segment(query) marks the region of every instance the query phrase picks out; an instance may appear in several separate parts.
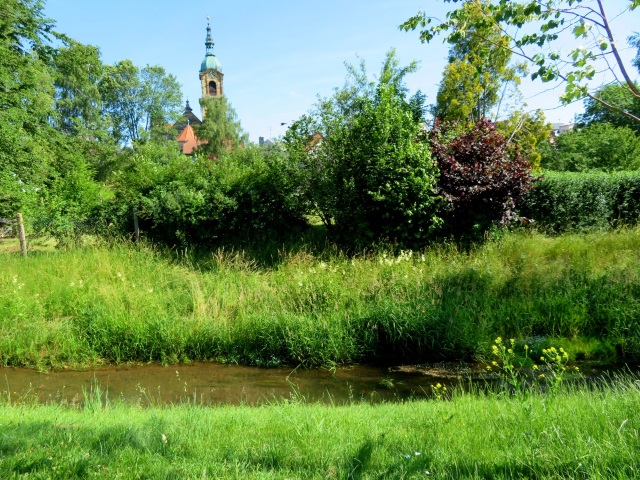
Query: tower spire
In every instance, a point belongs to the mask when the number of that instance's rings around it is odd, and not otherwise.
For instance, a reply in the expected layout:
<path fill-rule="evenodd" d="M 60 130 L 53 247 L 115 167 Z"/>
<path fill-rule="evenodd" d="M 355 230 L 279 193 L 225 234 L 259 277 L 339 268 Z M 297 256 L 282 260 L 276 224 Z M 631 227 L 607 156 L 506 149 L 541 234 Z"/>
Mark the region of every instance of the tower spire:
<path fill-rule="evenodd" d="M 207 35 L 205 43 L 206 49 L 206 55 L 214 55 L 213 50 L 214 44 L 211 32 L 210 22 L 209 24 L 210 17 L 208 15 L 207 17 Z"/>

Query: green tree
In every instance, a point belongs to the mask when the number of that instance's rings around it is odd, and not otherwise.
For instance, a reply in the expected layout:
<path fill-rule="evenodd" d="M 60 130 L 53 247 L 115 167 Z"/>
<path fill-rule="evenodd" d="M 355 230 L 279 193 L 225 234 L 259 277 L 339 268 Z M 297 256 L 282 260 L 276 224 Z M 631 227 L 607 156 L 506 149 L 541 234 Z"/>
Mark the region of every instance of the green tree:
<path fill-rule="evenodd" d="M 412 102 L 406 98 L 407 90 L 403 80 L 406 74 L 416 70 L 415 63 L 401 68 L 393 50 L 386 57 L 377 82 L 369 81 L 362 63 L 359 69 L 349 66 L 347 84 L 341 89 L 337 89 L 332 97 L 320 100 L 313 111 L 293 124 L 285 136 L 285 145 L 297 170 L 301 193 L 312 213 L 318 214 L 337 239 L 352 245 L 368 245 L 375 241 L 388 240 L 409 246 L 422 245 L 440 224 L 439 216 L 440 198 L 434 193 L 437 174 L 415 107 L 419 100 Z"/>
<path fill-rule="evenodd" d="M 174 121 L 181 112 L 182 104 L 182 94 L 181 89 L 176 77 L 171 74 L 167 74 L 163 67 L 148 65 L 141 70 L 140 75 L 140 79 L 142 87 L 142 102 L 145 113 L 143 119 L 146 131 L 151 132 L 155 129 L 165 126 L 169 122 Z"/>
<path fill-rule="evenodd" d="M 621 127 L 625 126 L 631 128 L 638 135 L 640 135 L 640 123 L 634 120 L 628 116 L 606 107 L 602 103 L 590 98 L 586 98 L 584 104 L 585 108 L 585 112 L 578 117 L 578 123 L 583 126 L 598 123 L 609 123 L 614 126 Z M 640 98 L 633 95 L 625 86 L 618 84 L 609 84 L 596 91 L 594 96 L 604 101 L 605 103 L 618 105 L 622 109 L 640 118 Z"/>
<path fill-rule="evenodd" d="M 472 17 L 468 15 L 464 5 L 450 11 L 444 21 L 434 19 L 424 12 L 420 12 L 406 21 L 400 28 L 406 30 L 420 29 L 421 42 L 430 42 L 436 35 L 444 34 L 446 40 L 453 43 L 477 30 L 495 25 L 505 34 L 508 41 L 506 48 L 513 54 L 524 60 L 532 69 L 531 77 L 546 82 L 559 80 L 565 84 L 565 90 L 561 97 L 562 103 L 569 103 L 577 99 L 588 97 L 608 108 L 628 117 L 635 122 L 640 122 L 640 117 L 625 109 L 623 105 L 609 103 L 595 95 L 589 84 L 599 70 L 613 71 L 614 67 L 619 70 L 620 83 L 635 97 L 640 97 L 640 92 L 628 71 L 629 67 L 621 58 L 602 0 L 552 0 L 543 2 L 538 0 L 524 0 L 518 1 L 492 0 L 480 16 Z M 564 56 L 553 48 L 561 33 L 567 31 L 572 32 L 574 37 L 584 43 Z M 627 0 L 629 15 L 640 5 L 640 0 Z M 534 29 L 533 33 L 522 33 L 525 25 Z"/>
<path fill-rule="evenodd" d="M 103 73 L 103 66 L 98 48 L 90 45 L 84 45 L 71 39 L 63 37 L 64 46 L 56 51 L 53 57 L 53 64 L 55 92 L 55 105 L 56 115 L 54 119 L 56 125 L 61 131 L 71 134 L 77 134 L 81 129 L 86 130 L 94 129 L 102 123 L 102 104 L 99 83 Z"/>
<path fill-rule="evenodd" d="M 74 152 L 82 156 L 91 170 L 98 180 L 105 180 L 113 168 L 118 156 L 118 146 L 109 132 L 109 122 L 103 113 L 103 105 L 100 84 L 104 70 L 99 51 L 97 47 L 82 44 L 61 34 L 57 34 L 63 45 L 55 51 L 51 63 L 55 87 L 54 102 L 54 113 L 50 120 L 57 130 L 66 135 L 65 143 L 69 152 Z"/>
<path fill-rule="evenodd" d="M 158 66 L 146 66 L 141 70 L 129 60 L 123 60 L 112 66 L 105 66 L 104 74 L 100 84 L 105 113 L 109 115 L 111 119 L 112 134 L 117 141 L 124 145 L 142 140 L 149 139 L 153 126 L 159 126 L 177 116 L 182 102 L 181 87 L 173 75 L 167 75 L 164 69 Z"/>
<path fill-rule="evenodd" d="M 521 67 L 508 67 L 512 55 L 508 48 L 508 38 L 495 23 L 483 23 L 478 20 L 486 16 L 489 9 L 489 3 L 485 0 L 466 0 L 461 8 L 461 21 L 454 29 L 454 33 L 447 38 L 451 46 L 449 53 L 449 61 L 446 67 L 438 90 L 436 103 L 432 110 L 433 116 L 443 121 L 453 121 L 462 120 L 474 122 L 491 115 L 493 109 L 499 104 L 502 95 L 509 86 L 515 86 L 519 81 L 518 73 Z"/>
<path fill-rule="evenodd" d="M 563 133 L 554 139 L 554 144 L 549 147 L 542 160 L 542 167 L 549 170 L 579 172 L 586 171 L 603 171 L 607 172 L 633 170 L 640 170 L 640 138 L 627 126 L 617 127 L 608 123 L 595 123 L 585 127 Z"/>
<path fill-rule="evenodd" d="M 201 125 L 195 127 L 197 137 L 204 143 L 196 150 L 204 155 L 211 157 L 219 157 L 225 152 L 232 150 L 247 143 L 248 139 L 248 135 L 243 131 L 239 120 L 235 111 L 224 96 L 219 96 L 215 97 L 211 96 L 201 99 L 201 104 L 204 114 L 204 119 Z"/>
<path fill-rule="evenodd" d="M 496 123 L 496 130 L 502 134 L 509 144 L 512 153 L 514 153 L 514 149 L 518 149 L 523 159 L 527 161 L 535 171 L 540 169 L 542 156 L 540 152 L 540 146 L 548 142 L 552 132 L 552 126 L 546 119 L 542 110 L 538 110 L 532 113 L 517 110 L 507 118 Z"/>
<path fill-rule="evenodd" d="M 42 2 L 37 0 L 5 0 L 0 17 L 0 104 L 0 209 L 0 216 L 13 215 L 19 209 L 24 211 L 27 206 L 38 204 L 27 200 L 33 198 L 37 189 L 41 190 L 41 183 L 48 173 L 48 163 L 53 157 L 50 145 L 50 133 L 52 129 L 48 121 L 52 113 L 53 86 L 52 73 L 46 62 L 50 58 L 51 50 L 48 45 L 49 36 L 53 26 L 44 16 Z"/>

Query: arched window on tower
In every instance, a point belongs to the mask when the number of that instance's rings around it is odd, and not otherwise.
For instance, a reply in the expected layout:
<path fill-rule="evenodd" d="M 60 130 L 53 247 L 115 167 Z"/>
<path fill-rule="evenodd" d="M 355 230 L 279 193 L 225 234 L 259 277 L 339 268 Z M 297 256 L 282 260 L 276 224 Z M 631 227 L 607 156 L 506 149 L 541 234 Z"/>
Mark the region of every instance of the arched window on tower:
<path fill-rule="evenodd" d="M 215 82 L 214 81 L 210 81 L 209 84 L 209 95 L 213 96 L 217 96 L 217 86 Z"/>

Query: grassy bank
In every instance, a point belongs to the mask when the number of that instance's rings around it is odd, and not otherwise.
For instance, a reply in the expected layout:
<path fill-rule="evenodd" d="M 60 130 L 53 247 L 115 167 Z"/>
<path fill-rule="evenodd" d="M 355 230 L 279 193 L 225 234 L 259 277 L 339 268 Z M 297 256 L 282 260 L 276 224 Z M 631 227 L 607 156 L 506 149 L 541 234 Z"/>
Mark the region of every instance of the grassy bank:
<path fill-rule="evenodd" d="M 306 404 L 300 400 L 257 407 L 228 407 L 206 408 L 195 405 L 142 408 L 120 404 L 104 404 L 99 392 L 89 393 L 83 411 L 61 405 L 37 405 L 0 402 L 0 477 L 5 478 L 128 478 L 179 479 L 221 478 L 228 479 L 393 479 L 434 478 L 438 479 L 577 478 L 628 479 L 640 477 L 640 409 L 640 388 L 637 380 L 626 378 L 600 390 L 569 386 L 557 395 L 532 394 L 521 397 L 505 395 L 455 392 L 450 400 L 373 405 L 357 403 L 346 407 Z"/>
<path fill-rule="evenodd" d="M 572 339 L 562 345 L 576 357 L 634 360 L 640 358 L 640 229 L 604 233 L 555 237 L 515 233 L 464 252 L 451 245 L 397 255 L 379 253 L 350 258 L 339 253 L 282 252 L 272 266 L 263 268 L 242 253 L 218 252 L 194 262 L 186 256 L 179 261 L 145 246 L 120 245 L 51 252 L 36 252 L 24 259 L 14 253 L 0 255 L 0 364 L 42 367 L 80 366 L 104 362 L 150 361 L 173 362 L 214 359 L 260 365 L 291 364 L 317 365 L 335 362 L 414 362 L 445 359 L 468 359 L 484 354 L 498 335 L 520 339 L 540 336 Z"/>

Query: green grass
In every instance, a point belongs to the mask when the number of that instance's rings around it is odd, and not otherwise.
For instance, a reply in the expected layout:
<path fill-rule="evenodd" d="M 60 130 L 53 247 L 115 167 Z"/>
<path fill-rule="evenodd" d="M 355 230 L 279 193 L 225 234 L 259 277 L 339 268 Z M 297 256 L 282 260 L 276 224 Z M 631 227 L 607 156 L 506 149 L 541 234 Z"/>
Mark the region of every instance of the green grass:
<path fill-rule="evenodd" d="M 240 251 L 220 251 L 195 259 L 187 251 L 176 257 L 143 245 L 116 244 L 29 254 L 25 259 L 16 254 L 2 254 L 0 261 L 0 364 L 45 368 L 66 366 L 81 367 L 102 363 L 158 361 L 168 363 L 210 359 L 259 365 L 300 364 L 308 366 L 355 362 L 418 362 L 432 360 L 477 358 L 487 354 L 495 337 L 535 340 L 542 348 L 550 343 L 563 346 L 574 358 L 596 360 L 636 360 L 640 358 L 640 229 L 629 229 L 606 233 L 552 237 L 520 233 L 462 251 L 454 245 L 438 245 L 421 252 L 386 253 L 382 251 L 351 257 L 330 249 L 315 254 L 303 249 L 281 250 L 268 267 Z"/>
<path fill-rule="evenodd" d="M 496 393 L 464 393 L 458 390 L 447 401 L 423 401 L 375 405 L 357 403 L 342 407 L 306 403 L 300 398 L 259 407 L 225 406 L 209 408 L 193 404 L 144 408 L 107 401 L 99 389 L 88 392 L 83 409 L 56 404 L 42 405 L 9 401 L 0 402 L 0 478 L 94 478 L 193 479 L 208 478 L 235 479 L 510 479 L 631 479 L 640 477 L 640 385 L 635 378 L 619 379 L 607 387 L 566 386 L 555 396 L 536 393 L 517 397 Z"/>

